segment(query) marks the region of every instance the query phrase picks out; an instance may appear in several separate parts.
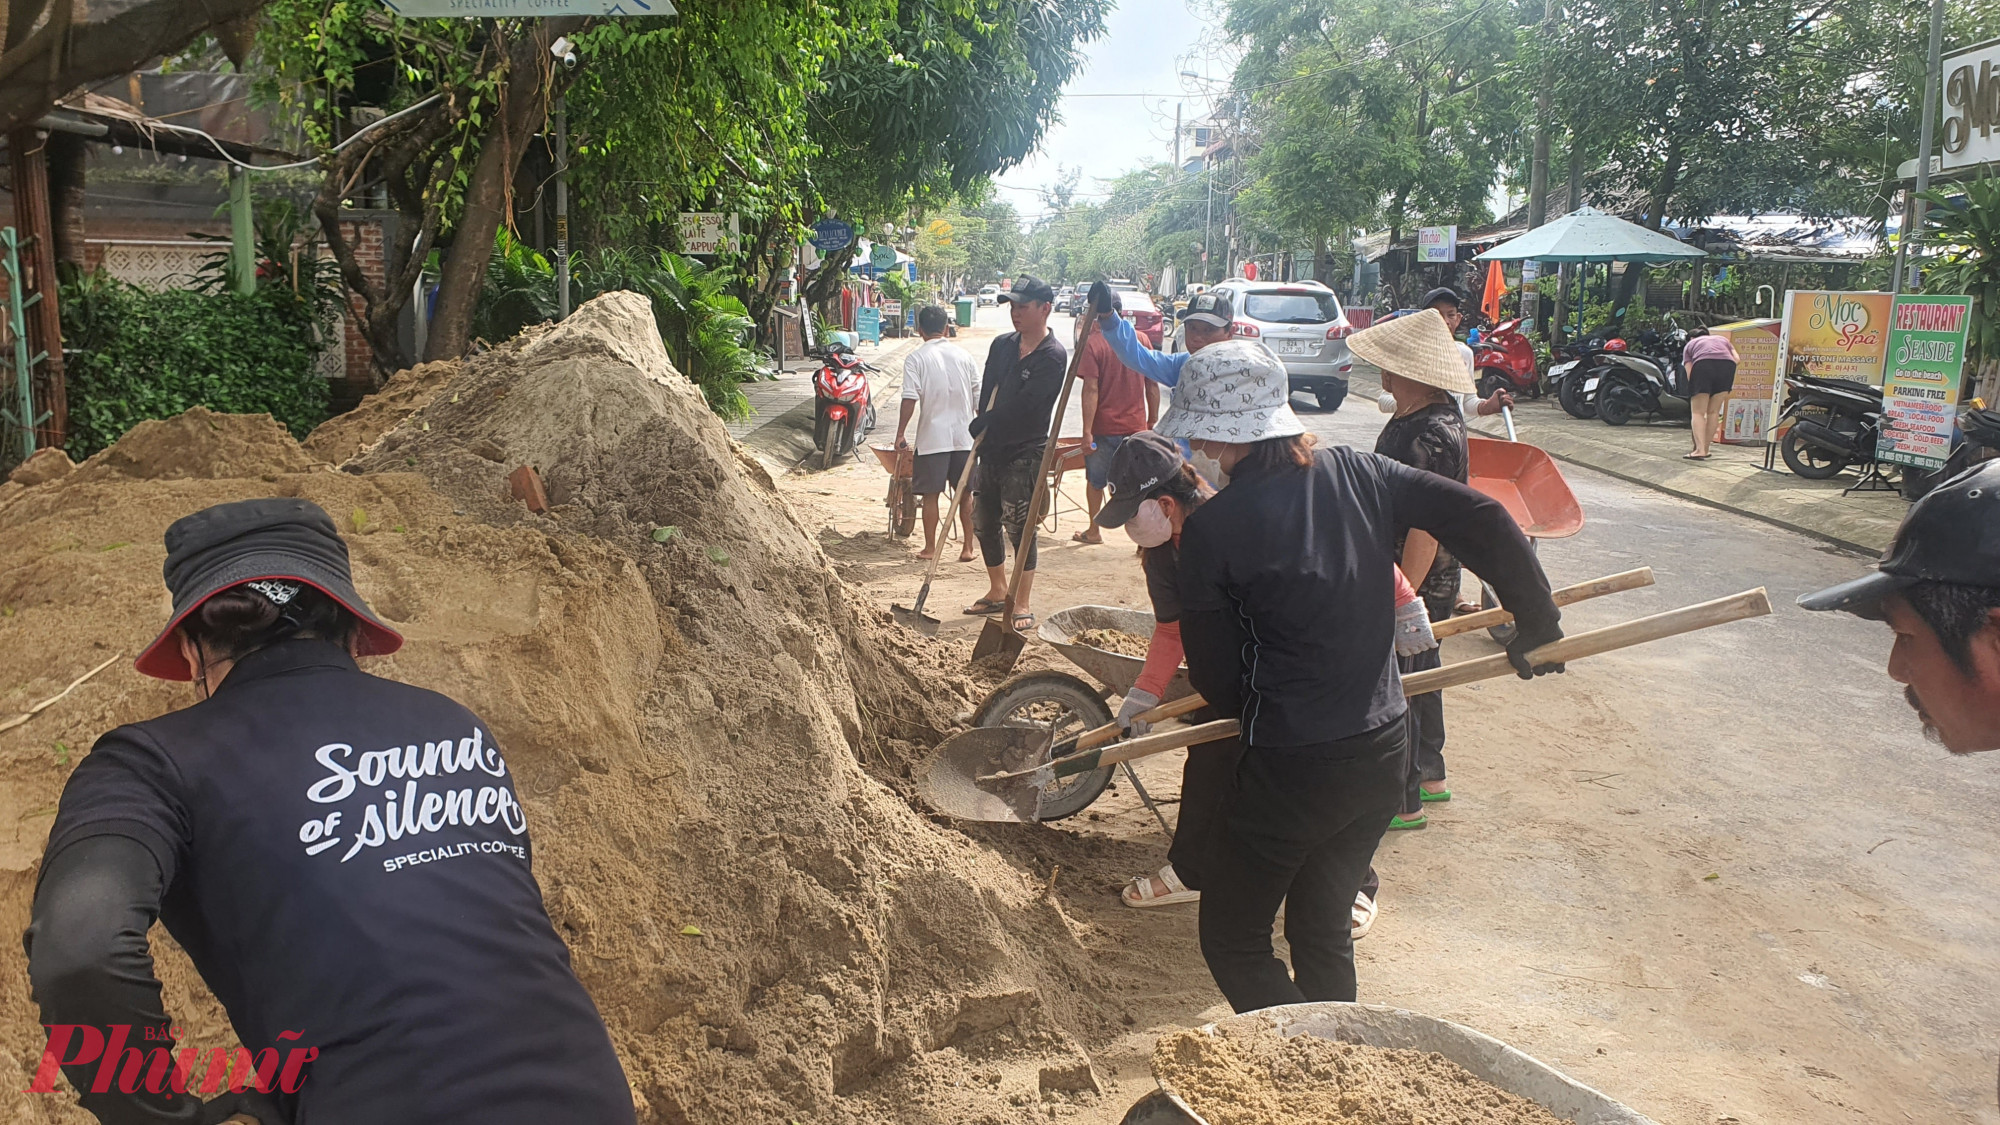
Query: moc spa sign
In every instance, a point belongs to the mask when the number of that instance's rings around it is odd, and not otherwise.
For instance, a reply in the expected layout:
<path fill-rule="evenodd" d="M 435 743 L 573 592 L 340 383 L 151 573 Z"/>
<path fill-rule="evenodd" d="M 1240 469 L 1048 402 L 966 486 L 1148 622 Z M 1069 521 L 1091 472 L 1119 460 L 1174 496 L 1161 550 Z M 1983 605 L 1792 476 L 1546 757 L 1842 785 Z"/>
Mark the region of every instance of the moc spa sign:
<path fill-rule="evenodd" d="M 1878 439 L 1877 458 L 1882 461 L 1935 470 L 1942 468 L 1951 451 L 1972 299 L 1968 296 L 1898 296 L 1890 318 L 1883 421 Z"/>
<path fill-rule="evenodd" d="M 1941 170 L 1947 171 L 2000 161 L 2000 39 L 1980 44 L 1944 58 L 1941 75 L 1943 103 Z"/>

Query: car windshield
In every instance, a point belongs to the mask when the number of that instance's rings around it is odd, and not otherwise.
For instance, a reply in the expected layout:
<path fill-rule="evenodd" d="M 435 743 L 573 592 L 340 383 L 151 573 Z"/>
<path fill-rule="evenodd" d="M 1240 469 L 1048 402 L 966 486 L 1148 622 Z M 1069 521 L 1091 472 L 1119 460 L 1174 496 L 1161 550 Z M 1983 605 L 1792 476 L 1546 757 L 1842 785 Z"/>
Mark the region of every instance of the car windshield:
<path fill-rule="evenodd" d="M 1268 323 L 1291 324 L 1317 324 L 1337 320 L 1341 314 L 1338 303 L 1333 294 L 1308 290 L 1275 290 L 1247 293 L 1244 302 L 1244 314 L 1251 319 Z"/>

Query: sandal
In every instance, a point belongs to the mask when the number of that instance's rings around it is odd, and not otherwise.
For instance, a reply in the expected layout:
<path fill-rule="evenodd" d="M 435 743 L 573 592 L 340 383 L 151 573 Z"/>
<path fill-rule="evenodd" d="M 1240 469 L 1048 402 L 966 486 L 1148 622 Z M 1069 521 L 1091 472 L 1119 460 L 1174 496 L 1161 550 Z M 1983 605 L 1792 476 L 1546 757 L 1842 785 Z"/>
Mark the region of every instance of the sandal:
<path fill-rule="evenodd" d="M 1168 864 L 1161 869 L 1157 876 L 1136 876 L 1121 891 L 1121 899 L 1127 907 L 1141 909 L 1197 901 L 1202 897 L 1199 891 L 1189 889 L 1179 879 L 1172 865 Z M 1155 877 L 1168 888 L 1168 893 L 1159 896 L 1154 893 L 1153 885 Z"/>
<path fill-rule="evenodd" d="M 1427 827 L 1427 815 L 1420 814 L 1407 818 L 1401 814 L 1395 814 L 1388 826 L 1388 830 L 1413 830 Z"/>
<path fill-rule="evenodd" d="M 1683 459 L 1698 461 L 1708 460 L 1712 454 L 1702 454 L 1691 451 L 1683 455 Z"/>
<path fill-rule="evenodd" d="M 1351 940 L 1359 940 L 1368 934 L 1379 913 L 1379 904 L 1364 892 L 1357 892 L 1351 915 Z"/>
<path fill-rule="evenodd" d="M 1089 538 L 1087 531 L 1078 531 L 1071 536 L 1071 542 L 1087 545 L 1100 545 L 1104 542 L 1101 536 L 1097 538 Z"/>
<path fill-rule="evenodd" d="M 1017 612 L 1013 618 L 1013 625 L 1015 633 L 1025 633 L 1036 628 L 1036 616 L 1031 612 Z"/>
<path fill-rule="evenodd" d="M 1449 788 L 1435 791 L 1424 789 L 1420 790 L 1420 798 L 1422 802 L 1444 802 L 1452 800 L 1452 792 Z"/>
<path fill-rule="evenodd" d="M 1004 608 L 1004 599 L 995 599 L 982 597 L 963 610 L 961 614 L 972 616 L 982 616 L 990 614 Z"/>

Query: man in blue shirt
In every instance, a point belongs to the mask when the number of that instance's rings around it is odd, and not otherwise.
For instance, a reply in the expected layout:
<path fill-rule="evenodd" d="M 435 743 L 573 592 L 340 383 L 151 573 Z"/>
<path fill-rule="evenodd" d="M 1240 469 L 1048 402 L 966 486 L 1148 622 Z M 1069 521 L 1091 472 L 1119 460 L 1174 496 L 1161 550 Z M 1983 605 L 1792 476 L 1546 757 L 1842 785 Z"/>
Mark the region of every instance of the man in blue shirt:
<path fill-rule="evenodd" d="M 1099 315 L 1100 331 L 1121 363 L 1150 380 L 1168 387 L 1176 386 L 1182 368 L 1193 354 L 1210 344 L 1230 339 L 1234 310 L 1232 297 L 1226 291 L 1208 290 L 1194 297 L 1182 317 L 1187 353 L 1164 353 L 1153 350 L 1140 341 L 1132 325 L 1112 310 Z M 1114 309 L 1109 287 L 1103 280 L 1093 283 L 1089 297 L 1093 308 Z"/>

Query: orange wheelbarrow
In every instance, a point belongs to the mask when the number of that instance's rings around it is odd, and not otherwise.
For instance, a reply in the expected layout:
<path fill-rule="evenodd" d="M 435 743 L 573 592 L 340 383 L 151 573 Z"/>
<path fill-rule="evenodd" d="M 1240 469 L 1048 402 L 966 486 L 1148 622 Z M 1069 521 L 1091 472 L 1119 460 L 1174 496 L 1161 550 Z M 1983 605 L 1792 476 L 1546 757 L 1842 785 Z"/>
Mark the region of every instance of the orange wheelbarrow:
<path fill-rule="evenodd" d="M 914 529 L 917 513 L 917 497 L 913 489 L 914 449 L 898 450 L 892 446 L 871 445 L 870 447 L 891 479 L 885 503 L 889 513 L 888 522 L 889 534 L 896 539 L 907 538 Z"/>
<path fill-rule="evenodd" d="M 1563 538 L 1576 534 L 1584 525 L 1584 513 L 1569 486 L 1550 456 L 1539 448 L 1525 443 L 1468 435 L 1468 485 L 1502 504 L 1535 546 L 1543 539 Z M 1492 627 L 1488 633 L 1503 646 L 1513 639 L 1514 625 L 1509 623 Z M 1489 609 L 1500 604 L 1491 588 L 1482 582 L 1482 606 Z"/>

